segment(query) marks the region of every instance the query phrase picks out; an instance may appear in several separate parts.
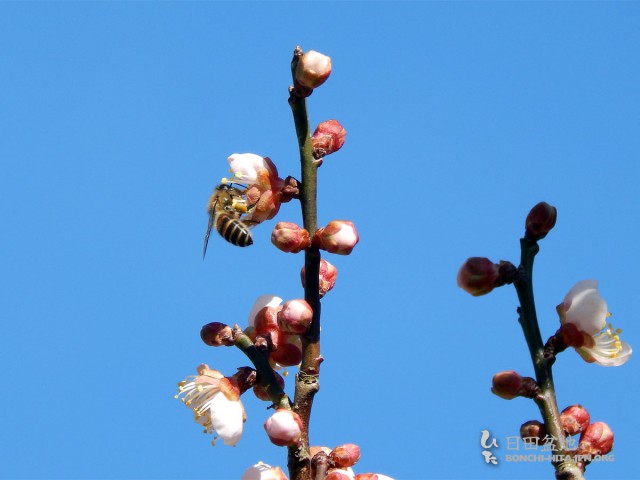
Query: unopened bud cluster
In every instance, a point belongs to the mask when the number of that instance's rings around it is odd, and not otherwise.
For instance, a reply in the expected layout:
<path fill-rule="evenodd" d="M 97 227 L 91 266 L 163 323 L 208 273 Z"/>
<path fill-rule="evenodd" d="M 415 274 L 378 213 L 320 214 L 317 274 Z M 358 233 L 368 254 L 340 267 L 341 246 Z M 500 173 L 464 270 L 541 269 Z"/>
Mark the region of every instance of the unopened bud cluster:
<path fill-rule="evenodd" d="M 355 474 L 352 468 L 360 458 L 360 448 L 357 444 L 348 443 L 337 447 L 332 450 L 328 447 L 324 447 L 314 446 L 310 447 L 310 455 L 312 459 L 312 472 L 316 471 L 322 464 L 326 470 L 325 476 L 312 476 L 312 478 L 322 478 L 326 480 L 394 480 L 385 475 L 369 473 L 359 474 Z"/>
<path fill-rule="evenodd" d="M 272 363 L 283 367 L 297 365 L 301 362 L 302 352 L 301 342 L 299 336 L 307 333 L 313 318 L 313 311 L 307 302 L 303 299 L 293 299 L 282 304 L 282 299 L 270 295 L 266 295 L 257 299 L 249 319 L 249 327 L 244 331 L 256 344 L 269 352 L 269 358 Z M 210 346 L 230 346 L 235 344 L 236 335 L 231 327 L 225 324 L 217 322 L 213 322 L 201 327 L 201 337 L 204 343 Z"/>
<path fill-rule="evenodd" d="M 562 428 L 567 436 L 580 435 L 577 449 L 570 452 L 578 456 L 589 457 L 589 456 L 604 455 L 610 453 L 613 447 L 614 437 L 613 433 L 607 424 L 603 422 L 598 422 L 590 423 L 590 416 L 587 410 L 581 405 L 571 405 L 563 410 L 560 415 L 560 421 Z M 547 436 L 547 434 L 544 424 L 536 420 L 531 420 L 522 425 L 520 429 L 520 434 L 524 441 L 544 441 Z"/>
<path fill-rule="evenodd" d="M 306 333 L 311 323 L 313 316 L 313 311 L 306 301 L 302 299 L 296 299 L 288 301 L 281 305 L 282 300 L 278 297 L 268 296 L 262 296 L 256 301 L 249 319 L 250 326 L 244 331 L 258 346 L 268 352 L 270 362 L 274 365 L 284 367 L 298 365 L 302 358 L 302 346 L 299 335 Z"/>
<path fill-rule="evenodd" d="M 580 435 L 579 443 L 576 453 L 579 455 L 605 455 L 611 452 L 613 447 L 614 437 L 613 433 L 607 424 L 603 422 L 597 422 L 591 423 L 590 415 L 586 409 L 581 405 L 571 405 L 561 412 L 560 418 L 563 429 L 567 435 Z"/>

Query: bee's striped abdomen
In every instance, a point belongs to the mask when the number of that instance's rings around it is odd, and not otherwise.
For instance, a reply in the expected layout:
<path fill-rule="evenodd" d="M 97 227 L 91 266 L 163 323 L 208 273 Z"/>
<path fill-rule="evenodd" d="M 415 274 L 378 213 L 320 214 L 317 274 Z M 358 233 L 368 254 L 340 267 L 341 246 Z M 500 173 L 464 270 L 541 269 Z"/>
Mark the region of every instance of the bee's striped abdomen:
<path fill-rule="evenodd" d="M 250 231 L 244 223 L 227 215 L 219 214 L 216 220 L 216 229 L 223 238 L 233 245 L 240 247 L 246 247 L 253 244 L 253 242 Z"/>

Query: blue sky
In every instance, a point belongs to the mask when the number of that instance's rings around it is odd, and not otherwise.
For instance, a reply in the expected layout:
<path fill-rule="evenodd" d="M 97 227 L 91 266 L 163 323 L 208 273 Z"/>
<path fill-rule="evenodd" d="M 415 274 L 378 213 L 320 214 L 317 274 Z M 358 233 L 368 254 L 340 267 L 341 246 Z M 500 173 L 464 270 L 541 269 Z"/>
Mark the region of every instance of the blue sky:
<path fill-rule="evenodd" d="M 298 273 L 303 257 L 277 252 L 268 241 L 273 220 L 254 229 L 254 245 L 241 251 L 212 236 L 206 261 L 201 258 L 208 195 L 226 172 L 227 155 L 250 151 L 273 158 L 283 175 L 299 176 L 297 149 L 287 94 L 291 53 L 297 44 L 332 56 L 334 69 L 330 80 L 309 99 L 311 124 L 337 117 L 348 131 L 346 146 L 322 165 L 319 182 L 319 223 L 337 218 L 354 220 L 362 240 L 351 256 L 327 258 L 339 268 L 338 286 L 323 300 L 323 371 L 312 419 L 312 443 L 333 446 L 351 441 L 363 447 L 358 472 L 376 471 L 401 479 L 551 479 L 553 470 L 547 463 L 486 465 L 481 455 L 480 430 L 488 429 L 498 438 L 500 459 L 507 453 L 505 438 L 517 434 L 521 422 L 539 417 L 535 405 L 522 399 L 506 402 L 489 393 L 492 374 L 509 368 L 531 376 L 532 369 L 515 313 L 516 293 L 508 286 L 482 298 L 471 298 L 455 286 L 456 271 L 469 255 L 518 261 L 518 242 L 528 209 L 542 199 L 558 207 L 558 226 L 542 243 L 534 275 L 541 328 L 545 339 L 557 330 L 555 307 L 576 281 L 595 277 L 626 342 L 639 346 L 637 279 L 638 198 L 640 5 L 634 2 L 7 2 L 0 4 L 0 183 L 1 379 L 3 383 L 0 478 L 24 479 L 237 479 L 247 466 L 259 460 L 285 467 L 285 450 L 271 445 L 263 432 L 266 405 L 247 395 L 245 436 L 236 448 L 213 447 L 174 396 L 176 384 L 203 361 L 229 375 L 248 362 L 237 349 L 209 349 L 198 339 L 201 325 L 213 321 L 244 324 L 254 299 L 265 292 L 291 299 L 302 296 Z M 581 402 L 596 420 L 606 421 L 616 434 L 613 463 L 591 465 L 588 478 L 637 478 L 638 361 L 610 369 L 586 364 L 573 351 L 565 352 L 554 367 L 559 407 Z M 284 206 L 277 220 L 300 221 L 299 209 L 292 203 Z"/>

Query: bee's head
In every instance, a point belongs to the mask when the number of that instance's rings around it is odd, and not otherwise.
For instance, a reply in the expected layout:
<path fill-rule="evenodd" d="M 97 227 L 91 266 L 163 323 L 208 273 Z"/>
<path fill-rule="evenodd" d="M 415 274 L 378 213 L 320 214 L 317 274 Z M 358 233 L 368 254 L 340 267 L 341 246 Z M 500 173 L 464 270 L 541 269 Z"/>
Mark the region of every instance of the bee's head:
<path fill-rule="evenodd" d="M 220 183 L 216 188 L 217 191 L 227 192 L 233 190 L 233 186 L 230 184 L 224 183 Z"/>

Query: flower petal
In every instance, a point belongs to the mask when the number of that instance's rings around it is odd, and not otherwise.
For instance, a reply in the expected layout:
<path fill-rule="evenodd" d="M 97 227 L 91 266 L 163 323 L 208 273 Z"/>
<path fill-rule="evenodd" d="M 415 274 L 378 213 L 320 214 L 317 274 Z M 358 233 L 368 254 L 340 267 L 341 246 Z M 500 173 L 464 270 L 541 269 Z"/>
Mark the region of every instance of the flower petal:
<path fill-rule="evenodd" d="M 255 324 L 254 320 L 257 313 L 265 307 L 274 307 L 278 306 L 283 302 L 282 298 L 270 294 L 266 294 L 257 298 L 249 314 L 248 323 L 250 326 L 254 326 Z"/>
<path fill-rule="evenodd" d="M 566 323 L 571 323 L 577 326 L 581 331 L 590 335 L 594 335 L 601 331 L 606 325 L 606 321 L 608 314 L 607 304 L 601 296 L 597 289 L 597 282 L 593 280 L 585 280 L 575 285 L 567 295 L 564 302 Z"/>
<path fill-rule="evenodd" d="M 232 401 L 227 399 L 225 395 L 220 393 L 216 395 L 211 401 L 210 406 L 210 415 L 212 427 L 223 440 L 226 445 L 236 445 L 239 441 L 243 432 L 243 421 L 242 406 L 240 401 Z"/>
<path fill-rule="evenodd" d="M 584 360 L 590 363 L 596 363 L 602 366 L 610 367 L 613 366 L 619 366 L 625 363 L 630 359 L 632 352 L 631 346 L 622 340 L 621 345 L 621 350 L 613 357 L 600 351 L 596 348 L 579 348 L 575 350 L 581 355 Z"/>
<path fill-rule="evenodd" d="M 565 296 L 564 301 L 565 310 L 567 310 L 571 307 L 572 299 L 578 294 L 585 290 L 598 289 L 598 280 L 588 279 L 579 282 L 575 284 Z"/>
<path fill-rule="evenodd" d="M 245 184 L 252 184 L 257 182 L 257 174 L 259 170 L 269 170 L 269 165 L 264 158 L 258 155 L 250 153 L 241 154 L 235 153 L 228 157 L 231 172 L 233 173 L 232 181 L 236 181 Z"/>

